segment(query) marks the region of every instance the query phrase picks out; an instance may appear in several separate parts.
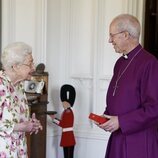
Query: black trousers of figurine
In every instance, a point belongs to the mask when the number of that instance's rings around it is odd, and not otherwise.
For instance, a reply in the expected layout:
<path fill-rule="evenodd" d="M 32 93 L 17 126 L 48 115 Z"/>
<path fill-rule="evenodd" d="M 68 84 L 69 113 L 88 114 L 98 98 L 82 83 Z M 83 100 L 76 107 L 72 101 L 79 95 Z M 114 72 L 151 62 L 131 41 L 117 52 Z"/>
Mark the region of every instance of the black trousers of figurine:
<path fill-rule="evenodd" d="M 74 146 L 68 146 L 70 147 L 65 147 L 63 148 L 64 154 L 64 158 L 73 158 L 74 148 Z"/>

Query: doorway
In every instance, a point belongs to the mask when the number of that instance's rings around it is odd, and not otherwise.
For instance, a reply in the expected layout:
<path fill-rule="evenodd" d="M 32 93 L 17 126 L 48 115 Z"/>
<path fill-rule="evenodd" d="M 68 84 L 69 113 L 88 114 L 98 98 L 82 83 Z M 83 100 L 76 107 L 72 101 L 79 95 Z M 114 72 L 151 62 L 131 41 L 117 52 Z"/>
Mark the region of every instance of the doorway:
<path fill-rule="evenodd" d="M 146 0 L 145 9 L 145 24 L 144 41 L 144 48 L 151 53 L 158 58 L 158 0 Z"/>

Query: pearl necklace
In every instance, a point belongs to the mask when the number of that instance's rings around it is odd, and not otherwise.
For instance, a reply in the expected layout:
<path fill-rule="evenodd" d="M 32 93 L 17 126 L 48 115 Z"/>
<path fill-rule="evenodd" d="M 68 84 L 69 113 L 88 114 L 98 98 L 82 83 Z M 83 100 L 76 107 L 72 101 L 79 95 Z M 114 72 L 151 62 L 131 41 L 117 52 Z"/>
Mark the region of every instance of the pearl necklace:
<path fill-rule="evenodd" d="M 115 83 L 113 94 L 113 96 L 115 96 L 116 90 L 118 87 L 118 82 L 122 76 L 128 68 L 134 59 L 143 48 L 142 48 L 137 51 L 137 52 L 130 61 L 120 75 L 120 70 L 118 76 Z"/>

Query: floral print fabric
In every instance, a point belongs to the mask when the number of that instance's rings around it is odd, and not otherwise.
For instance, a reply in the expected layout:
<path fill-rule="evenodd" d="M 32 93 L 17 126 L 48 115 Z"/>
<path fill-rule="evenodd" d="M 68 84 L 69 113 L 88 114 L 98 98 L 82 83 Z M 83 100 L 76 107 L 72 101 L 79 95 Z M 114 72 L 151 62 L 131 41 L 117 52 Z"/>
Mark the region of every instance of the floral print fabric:
<path fill-rule="evenodd" d="M 13 131 L 15 123 L 20 123 L 29 119 L 29 109 L 26 101 L 26 97 L 24 91 L 22 82 L 15 86 L 12 84 L 10 80 L 3 71 L 0 71 L 0 158 L 27 158 L 27 146 L 26 141 L 25 132 L 21 132 Z"/>

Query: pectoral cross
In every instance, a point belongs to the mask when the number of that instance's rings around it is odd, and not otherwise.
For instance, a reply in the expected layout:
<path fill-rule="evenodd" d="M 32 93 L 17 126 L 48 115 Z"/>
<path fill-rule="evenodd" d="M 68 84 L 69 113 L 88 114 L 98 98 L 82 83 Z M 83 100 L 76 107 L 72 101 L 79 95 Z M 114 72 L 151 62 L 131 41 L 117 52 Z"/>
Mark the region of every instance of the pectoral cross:
<path fill-rule="evenodd" d="M 117 80 L 114 87 L 112 88 L 114 88 L 113 95 L 114 96 L 118 87 L 118 80 Z"/>
<path fill-rule="evenodd" d="M 122 72 L 119 71 L 117 80 L 116 81 L 114 88 L 113 95 L 114 96 L 118 87 L 118 82 L 122 76 L 123 74 L 124 76 L 124 74 L 134 59 L 139 53 L 143 48 L 141 48 L 141 50 L 140 48 L 129 62 Z"/>

